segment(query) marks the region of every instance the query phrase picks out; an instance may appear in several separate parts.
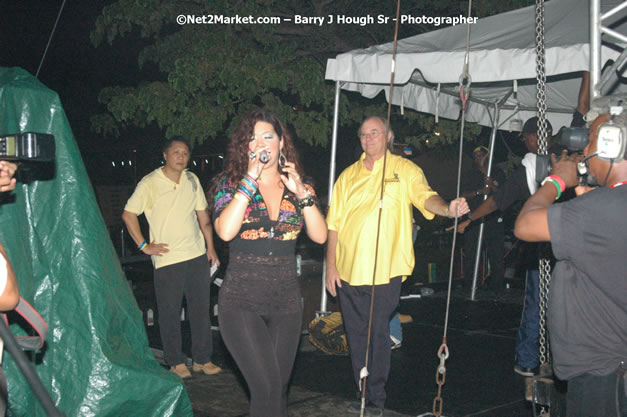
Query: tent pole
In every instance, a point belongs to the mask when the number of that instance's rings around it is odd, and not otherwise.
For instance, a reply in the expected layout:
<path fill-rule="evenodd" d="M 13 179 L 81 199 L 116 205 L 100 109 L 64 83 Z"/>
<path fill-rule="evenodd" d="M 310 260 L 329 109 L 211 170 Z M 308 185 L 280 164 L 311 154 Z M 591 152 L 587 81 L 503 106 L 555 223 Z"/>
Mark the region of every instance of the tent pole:
<path fill-rule="evenodd" d="M 612 89 L 619 80 L 618 73 L 619 69 L 622 68 L 627 58 L 627 49 L 624 49 L 620 56 L 616 60 L 612 66 L 606 69 L 605 73 L 601 74 L 601 77 L 599 83 L 599 90 L 601 95 L 607 95 Z"/>
<path fill-rule="evenodd" d="M 336 164 L 336 152 L 338 131 L 339 109 L 340 94 L 341 88 L 341 82 L 336 80 L 333 126 L 330 162 L 329 172 L 328 195 L 327 204 L 330 204 L 332 196 L 332 192 L 335 178 Z M 317 317 L 323 316 L 328 314 L 327 307 L 326 276 L 326 250 L 323 264 L 321 298 L 320 310 L 316 314 Z"/>
<path fill-rule="evenodd" d="M 477 282 L 478 274 L 478 270 L 481 254 L 484 225 L 484 217 L 479 227 L 479 232 L 477 241 L 472 286 L 470 299 L 475 302 L 476 299 Z M 494 104 L 495 112 L 489 147 L 490 149 L 489 160 L 487 174 L 488 178 L 491 174 L 496 134 L 498 129 L 500 112 L 499 105 L 496 101 Z M 484 201 L 489 197 L 484 194 Z"/>
<path fill-rule="evenodd" d="M 601 40 L 600 4 L 600 0 L 591 0 L 590 3 L 590 71 L 590 103 L 596 98 L 600 97 L 600 86 L 599 84 L 601 68 L 601 52 L 600 48 Z"/>
<path fill-rule="evenodd" d="M 617 71 L 622 67 L 627 55 L 627 49 L 623 49 L 621 55 L 617 58 L 612 66 L 606 70 L 606 74 L 601 74 L 601 38 L 603 33 L 622 42 L 627 40 L 626 36 L 603 25 L 603 21 L 621 11 L 627 7 L 627 2 L 624 2 L 601 15 L 600 4 L 600 0 L 592 0 L 590 3 L 590 54 L 590 100 L 600 97 L 609 92 L 618 79 Z"/>

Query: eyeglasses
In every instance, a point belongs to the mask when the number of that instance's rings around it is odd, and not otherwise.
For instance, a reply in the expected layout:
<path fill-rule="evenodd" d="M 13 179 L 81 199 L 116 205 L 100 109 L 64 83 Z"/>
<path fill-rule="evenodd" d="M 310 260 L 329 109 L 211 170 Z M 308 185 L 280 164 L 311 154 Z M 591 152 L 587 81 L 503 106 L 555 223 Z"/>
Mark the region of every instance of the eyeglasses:
<path fill-rule="evenodd" d="M 378 136 L 382 133 L 377 130 L 373 130 L 371 131 L 366 133 L 362 133 L 360 134 L 360 138 L 365 139 L 373 138 L 373 139 L 378 137 Z"/>

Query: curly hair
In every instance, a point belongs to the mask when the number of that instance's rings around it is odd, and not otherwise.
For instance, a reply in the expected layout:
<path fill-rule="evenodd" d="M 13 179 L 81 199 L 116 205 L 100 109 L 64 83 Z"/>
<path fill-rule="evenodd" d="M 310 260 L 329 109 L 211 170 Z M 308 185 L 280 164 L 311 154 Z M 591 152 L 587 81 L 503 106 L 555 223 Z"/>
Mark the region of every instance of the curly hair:
<path fill-rule="evenodd" d="M 248 156 L 249 150 L 249 142 L 254 133 L 254 128 L 257 122 L 265 122 L 272 125 L 279 138 L 283 140 L 283 146 L 282 153 L 289 162 L 294 162 L 296 170 L 302 178 L 304 174 L 299 161 L 299 156 L 289 132 L 274 113 L 264 109 L 257 109 L 245 115 L 236 127 L 227 146 L 223 171 L 214 177 L 209 192 L 210 197 L 215 195 L 217 185 L 226 177 L 232 183 L 236 183 L 247 173 L 249 160 Z"/>

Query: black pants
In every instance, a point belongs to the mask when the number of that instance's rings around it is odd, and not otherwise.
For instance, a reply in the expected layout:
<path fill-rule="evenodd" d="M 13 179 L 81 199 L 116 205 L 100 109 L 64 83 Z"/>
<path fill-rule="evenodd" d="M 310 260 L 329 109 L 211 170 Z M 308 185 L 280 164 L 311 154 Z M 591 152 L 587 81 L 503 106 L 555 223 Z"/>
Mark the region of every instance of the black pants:
<path fill-rule="evenodd" d="M 389 333 L 389 322 L 399 302 L 401 285 L 401 277 L 392 278 L 389 284 L 375 286 L 373 313 L 371 335 L 371 341 L 368 358 L 368 370 L 369 374 L 366 385 L 366 399 L 379 408 L 384 408 L 386 398 L 385 387 L 390 370 L 391 350 L 391 345 Z M 347 336 L 355 382 L 359 385 L 360 380 L 359 375 L 365 364 L 366 347 L 368 338 L 368 327 L 372 286 L 352 286 L 342 280 L 342 287 L 338 288 L 343 320 Z"/>
<path fill-rule="evenodd" d="M 504 227 L 502 222 L 498 222 L 498 217 L 491 216 L 484 224 L 483 241 L 482 247 L 486 247 L 487 255 L 491 267 L 490 288 L 496 291 L 500 291 L 504 289 Z M 473 277 L 480 224 L 480 222 L 475 222 L 466 231 L 464 235 L 464 245 L 463 247 L 465 256 L 464 263 L 464 278 L 466 281 L 466 285 L 471 285 Z"/>
<path fill-rule="evenodd" d="M 180 317 L 183 295 L 186 299 L 192 339 L 192 357 L 195 362 L 202 364 L 211 361 L 212 349 L 210 314 L 210 287 L 209 262 L 205 254 L 193 259 L 159 268 L 154 271 L 154 285 L 158 311 L 159 326 L 165 361 L 172 366 L 185 362 L 186 358 L 182 351 Z"/>
<path fill-rule="evenodd" d="M 228 311 L 219 311 L 219 322 L 221 335 L 229 351 L 235 360 L 247 383 L 251 397 L 249 417 L 287 417 L 287 390 L 299 342 L 302 322 L 302 311 L 292 313 L 260 314 L 244 310 L 229 308 Z"/>
<path fill-rule="evenodd" d="M 588 374 L 584 374 L 568 380 L 567 405 L 567 415 L 570 417 L 623 417 L 627 416 L 627 409 L 624 380 L 625 376 L 625 370 L 621 369 L 620 370 L 605 376 L 599 376 Z"/>

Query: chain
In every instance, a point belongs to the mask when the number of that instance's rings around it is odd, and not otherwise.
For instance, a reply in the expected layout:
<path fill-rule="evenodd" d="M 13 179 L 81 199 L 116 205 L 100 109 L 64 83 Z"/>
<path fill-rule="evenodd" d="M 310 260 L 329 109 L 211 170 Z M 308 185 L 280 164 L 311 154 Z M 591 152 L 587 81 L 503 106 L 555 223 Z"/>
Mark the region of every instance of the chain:
<path fill-rule="evenodd" d="M 537 83 L 538 127 L 537 131 L 538 154 L 545 155 L 548 153 L 547 145 L 546 96 L 545 50 L 544 43 L 544 0 L 536 0 L 536 61 Z M 550 283 L 550 267 L 549 260 L 544 256 L 540 259 L 539 268 L 539 282 L 540 290 L 539 301 L 540 363 L 545 365 L 549 360 L 549 350 L 546 326 L 546 316 L 548 297 L 548 291 Z"/>
<path fill-rule="evenodd" d="M 536 62 L 538 122 L 537 129 L 537 133 L 538 155 L 548 155 L 547 137 L 546 104 L 546 78 L 545 65 L 546 61 L 544 39 L 544 0 L 536 0 Z M 550 351 L 546 325 L 547 309 L 551 270 L 549 260 L 543 251 L 539 264 L 539 358 L 541 367 L 546 369 L 550 361 Z M 541 406 L 541 415 L 546 415 L 547 410 Z"/>
<path fill-rule="evenodd" d="M 544 0 L 536 0 L 536 65 L 537 87 L 538 124 L 537 136 L 539 152 L 540 155 L 547 155 L 547 141 L 546 104 L 546 84 L 545 61 L 544 30 Z"/>
<path fill-rule="evenodd" d="M 543 364 L 550 362 L 550 356 L 549 341 L 547 335 L 546 321 L 547 313 L 548 298 L 550 286 L 550 279 L 551 269 L 549 259 L 545 257 L 540 259 L 539 269 L 539 339 L 540 363 Z"/>
<path fill-rule="evenodd" d="M 449 356 L 449 352 L 448 348 L 446 344 L 446 338 L 444 338 L 443 343 L 440 347 L 437 354 L 440 359 L 440 363 L 436 371 L 436 383 L 438 386 L 438 391 L 436 396 L 433 402 L 433 408 L 432 412 L 435 417 L 440 417 L 442 413 L 443 405 L 443 400 L 441 396 L 442 388 L 445 382 L 446 378 L 446 369 L 445 362 Z"/>

